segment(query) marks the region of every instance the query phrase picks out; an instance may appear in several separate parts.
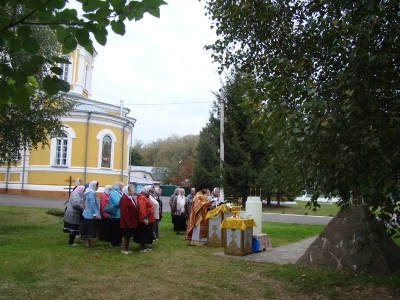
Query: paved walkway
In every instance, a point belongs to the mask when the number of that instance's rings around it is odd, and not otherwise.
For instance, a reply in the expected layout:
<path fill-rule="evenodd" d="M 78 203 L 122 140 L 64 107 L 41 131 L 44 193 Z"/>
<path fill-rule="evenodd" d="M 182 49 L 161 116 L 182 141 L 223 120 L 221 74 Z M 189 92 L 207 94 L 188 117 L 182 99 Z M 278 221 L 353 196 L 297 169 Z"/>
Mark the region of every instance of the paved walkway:
<path fill-rule="evenodd" d="M 225 255 L 224 252 L 220 252 L 214 253 L 216 255 L 239 259 L 243 260 L 261 262 L 268 262 L 280 264 L 295 263 L 305 252 L 312 242 L 316 239 L 318 235 L 302 240 L 298 242 L 285 245 L 280 247 L 274 248 L 268 248 L 264 251 L 258 253 L 254 253 L 250 255 L 242 256 L 237 256 Z"/>

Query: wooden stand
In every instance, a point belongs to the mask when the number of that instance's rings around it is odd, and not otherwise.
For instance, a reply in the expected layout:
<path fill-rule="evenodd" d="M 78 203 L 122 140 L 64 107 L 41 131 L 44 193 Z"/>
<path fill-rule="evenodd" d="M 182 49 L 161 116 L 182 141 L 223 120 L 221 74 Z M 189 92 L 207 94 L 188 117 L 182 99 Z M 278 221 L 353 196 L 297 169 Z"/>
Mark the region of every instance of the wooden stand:
<path fill-rule="evenodd" d="M 250 227 L 243 231 L 239 229 L 226 228 L 226 233 L 224 249 L 224 254 L 228 255 L 243 256 L 247 255 L 252 254 L 252 247 L 253 227 Z"/>
<path fill-rule="evenodd" d="M 223 247 L 223 229 L 220 229 L 220 226 L 223 220 L 223 211 L 215 216 L 208 219 L 208 229 L 207 246 Z"/>
<path fill-rule="evenodd" d="M 253 226 L 257 226 L 256 225 L 253 219 L 248 219 L 231 218 L 227 219 L 224 219 L 221 227 L 225 229 L 224 246 L 224 254 L 229 255 L 242 256 L 252 254 L 252 248 Z"/>

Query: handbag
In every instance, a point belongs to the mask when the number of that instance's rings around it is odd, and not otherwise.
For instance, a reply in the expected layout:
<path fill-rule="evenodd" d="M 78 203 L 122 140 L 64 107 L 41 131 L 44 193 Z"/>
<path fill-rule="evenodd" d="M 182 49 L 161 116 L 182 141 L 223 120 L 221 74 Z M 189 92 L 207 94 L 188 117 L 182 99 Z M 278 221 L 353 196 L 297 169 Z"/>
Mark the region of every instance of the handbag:
<path fill-rule="evenodd" d="M 117 206 L 112 206 L 110 202 L 107 202 L 107 203 L 104 208 L 103 211 L 111 215 L 116 215 L 117 213 Z"/>

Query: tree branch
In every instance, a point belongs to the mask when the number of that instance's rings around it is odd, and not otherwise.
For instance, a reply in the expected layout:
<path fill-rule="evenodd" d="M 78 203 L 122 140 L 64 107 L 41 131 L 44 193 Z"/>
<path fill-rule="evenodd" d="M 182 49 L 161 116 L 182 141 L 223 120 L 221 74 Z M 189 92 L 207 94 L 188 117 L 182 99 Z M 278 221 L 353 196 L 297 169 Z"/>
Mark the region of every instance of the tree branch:
<path fill-rule="evenodd" d="M 54 25 L 63 25 L 72 26 L 83 25 L 84 22 L 75 22 L 71 23 L 59 22 L 54 21 L 56 22 L 23 22 L 20 24 L 33 25 L 43 26 Z"/>
<path fill-rule="evenodd" d="M 13 22 L 16 15 L 18 5 L 20 0 L 18 0 L 14 8 L 14 10 L 11 18 L 11 22 Z"/>
<path fill-rule="evenodd" d="M 7 26 L 3 28 L 3 32 L 4 31 L 10 28 L 20 24 L 24 23 L 24 21 L 30 17 L 35 13 L 38 11 L 39 7 L 33 10 L 21 19 L 18 21 L 14 22 L 10 21 L 12 22 Z M 47 0 L 47 1 L 43 3 L 43 6 L 47 5 L 51 0 Z"/>

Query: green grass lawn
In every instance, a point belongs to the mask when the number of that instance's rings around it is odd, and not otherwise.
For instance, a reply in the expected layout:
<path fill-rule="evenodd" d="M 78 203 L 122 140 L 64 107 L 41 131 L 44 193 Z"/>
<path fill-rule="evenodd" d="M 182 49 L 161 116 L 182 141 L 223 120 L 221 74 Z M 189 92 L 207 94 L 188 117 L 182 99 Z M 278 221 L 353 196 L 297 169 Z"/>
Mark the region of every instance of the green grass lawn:
<path fill-rule="evenodd" d="M 275 204 L 268 206 L 264 204 L 263 207 L 263 212 L 269 213 L 290 214 L 302 215 L 321 216 L 328 216 L 332 217 L 336 215 L 340 208 L 334 203 L 330 204 L 331 203 L 318 203 L 322 206 L 315 211 L 305 207 L 307 202 L 303 201 L 297 201 L 296 204 L 281 205 L 279 208 Z"/>
<path fill-rule="evenodd" d="M 85 248 L 83 241 L 78 241 L 78 246 L 72 247 L 67 244 L 69 235 L 62 233 L 62 218 L 46 214 L 47 209 L 0 206 L 0 299 L 234 299 L 337 299 L 350 298 L 355 299 L 396 298 L 399 292 L 400 274 L 389 277 L 346 273 L 289 264 L 285 265 L 247 261 L 217 256 L 211 253 L 222 251 L 222 248 L 203 247 L 189 247 L 181 235 L 177 235 L 173 232 L 169 214 L 166 213 L 161 224 L 161 235 L 153 251 L 144 254 L 139 252 L 136 243 L 130 246 L 134 252 L 129 255 L 122 255 L 119 250 L 111 248 L 106 242 L 93 241 L 93 248 Z M 267 232 L 275 247 L 317 234 L 322 230 L 324 226 L 274 223 L 263 223 L 263 232 Z"/>

